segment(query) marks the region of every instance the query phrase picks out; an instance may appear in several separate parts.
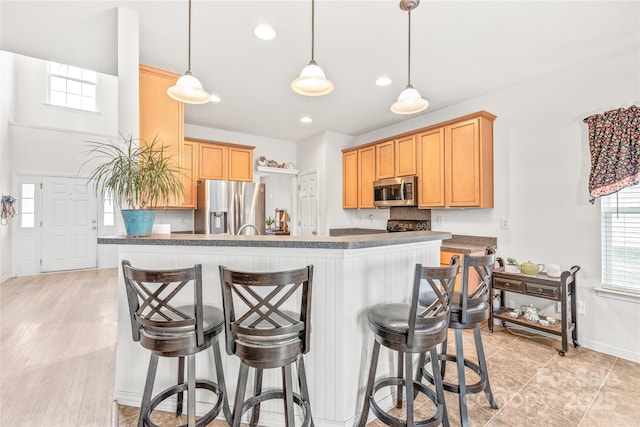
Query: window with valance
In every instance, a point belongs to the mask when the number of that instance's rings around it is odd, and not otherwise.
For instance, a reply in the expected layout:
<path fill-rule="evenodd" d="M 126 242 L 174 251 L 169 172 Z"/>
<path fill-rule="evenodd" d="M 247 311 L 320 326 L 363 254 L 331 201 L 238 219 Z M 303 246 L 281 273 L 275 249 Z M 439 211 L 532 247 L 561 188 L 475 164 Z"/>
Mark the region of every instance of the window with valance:
<path fill-rule="evenodd" d="M 583 119 L 589 128 L 589 143 L 591 158 L 591 166 L 589 180 L 589 199 L 591 203 L 601 196 L 602 282 L 604 287 L 626 292 L 640 293 L 640 183 L 640 107 L 632 106 L 594 115 Z"/>

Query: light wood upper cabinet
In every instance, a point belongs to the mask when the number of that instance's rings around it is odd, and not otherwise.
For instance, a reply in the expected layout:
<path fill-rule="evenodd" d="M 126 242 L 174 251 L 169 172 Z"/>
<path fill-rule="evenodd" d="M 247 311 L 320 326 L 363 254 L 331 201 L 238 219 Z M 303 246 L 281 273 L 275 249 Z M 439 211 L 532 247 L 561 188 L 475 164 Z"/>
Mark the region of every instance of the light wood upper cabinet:
<path fill-rule="evenodd" d="M 376 179 L 395 178 L 395 145 L 393 140 L 384 142 L 375 145 L 376 153 Z"/>
<path fill-rule="evenodd" d="M 445 180 L 444 169 L 444 128 L 436 128 L 422 133 L 417 136 L 418 142 L 417 152 L 419 161 L 418 180 L 419 207 L 443 207 L 445 204 L 445 188 L 444 184 Z"/>
<path fill-rule="evenodd" d="M 233 146 L 229 146 L 229 152 L 228 156 L 229 162 L 228 170 L 229 180 L 234 181 L 246 181 L 250 182 L 253 181 L 253 148 L 246 148 Z"/>
<path fill-rule="evenodd" d="M 253 181 L 253 151 L 255 147 L 221 143 L 205 140 L 190 138 L 185 138 L 185 143 L 188 142 L 193 145 L 195 176 L 197 180 L 205 180 L 209 179 L 214 180 Z"/>
<path fill-rule="evenodd" d="M 416 162 L 416 135 L 410 135 L 394 141 L 395 147 L 395 176 L 398 177 L 416 175 L 417 171 Z"/>
<path fill-rule="evenodd" d="M 481 116 L 459 122 L 445 127 L 445 171 L 446 207 L 470 207 L 493 208 L 493 121 L 496 116 L 480 115 Z"/>
<path fill-rule="evenodd" d="M 353 151 L 343 152 L 342 164 L 343 178 L 343 208 L 347 209 L 356 208 L 358 207 L 358 150 L 351 150 Z"/>
<path fill-rule="evenodd" d="M 374 208 L 373 193 L 373 181 L 375 180 L 376 162 L 376 147 L 372 145 L 359 149 L 348 150 L 343 152 L 343 208 L 347 209 L 354 208 Z"/>
<path fill-rule="evenodd" d="M 175 84 L 180 75 L 144 65 L 139 65 L 139 133 L 142 143 L 150 143 L 156 138 L 163 144 L 165 155 L 171 158 L 176 167 L 182 165 L 182 158 L 184 119 L 184 108 L 183 104 L 174 100 L 167 95 L 167 89 Z M 182 207 L 183 199 L 178 200 L 171 200 L 166 203 L 166 207 Z"/>
<path fill-rule="evenodd" d="M 357 150 L 358 160 L 358 208 L 374 208 L 373 181 L 374 183 L 375 177 L 376 151 L 374 146 L 367 147 Z"/>
<path fill-rule="evenodd" d="M 398 135 L 392 140 L 375 142 L 343 151 L 343 208 L 373 208 L 373 180 L 414 175 L 418 176 L 418 206 L 423 208 L 440 207 L 470 207 L 493 208 L 493 122 L 496 117 L 484 110 L 455 119 L 417 130 L 409 134 Z M 354 190 L 357 194 L 354 202 Z"/>
<path fill-rule="evenodd" d="M 418 137 L 418 145 L 419 207 L 470 207 L 493 208 L 493 122 L 495 116 L 485 112 L 480 112 L 448 123 L 444 126 L 423 131 Z"/>
<path fill-rule="evenodd" d="M 223 145 L 213 144 L 206 143 L 208 144 L 199 144 L 199 179 L 222 180 L 226 180 L 228 176 L 228 147 Z"/>

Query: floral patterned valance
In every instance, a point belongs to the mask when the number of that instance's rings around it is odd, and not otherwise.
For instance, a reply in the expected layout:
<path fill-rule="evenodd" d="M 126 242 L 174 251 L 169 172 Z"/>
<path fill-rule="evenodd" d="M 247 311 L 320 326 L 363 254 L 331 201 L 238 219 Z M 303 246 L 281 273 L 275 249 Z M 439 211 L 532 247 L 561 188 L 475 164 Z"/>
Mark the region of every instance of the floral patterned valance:
<path fill-rule="evenodd" d="M 589 200 L 592 204 L 596 198 L 614 193 L 624 188 L 640 181 L 640 107 L 632 106 L 628 108 L 621 108 L 590 116 L 584 119 L 589 129 L 589 139 L 591 159 L 591 167 L 589 179 Z"/>

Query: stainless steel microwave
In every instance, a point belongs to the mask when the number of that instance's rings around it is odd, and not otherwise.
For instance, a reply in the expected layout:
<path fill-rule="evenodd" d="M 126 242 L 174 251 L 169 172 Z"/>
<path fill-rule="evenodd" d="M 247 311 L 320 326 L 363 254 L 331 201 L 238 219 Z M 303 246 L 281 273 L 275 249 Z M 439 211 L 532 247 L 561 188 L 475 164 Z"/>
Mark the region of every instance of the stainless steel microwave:
<path fill-rule="evenodd" d="M 378 180 L 374 181 L 374 205 L 380 207 L 403 206 L 417 206 L 417 177 L 413 176 L 407 176 L 409 177 L 394 178 Z"/>

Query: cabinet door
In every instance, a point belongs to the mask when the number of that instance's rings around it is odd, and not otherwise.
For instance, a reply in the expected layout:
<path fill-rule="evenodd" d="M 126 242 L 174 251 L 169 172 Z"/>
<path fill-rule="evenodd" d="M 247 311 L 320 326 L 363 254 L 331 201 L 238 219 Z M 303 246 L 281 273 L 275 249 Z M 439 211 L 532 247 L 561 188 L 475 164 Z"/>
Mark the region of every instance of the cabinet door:
<path fill-rule="evenodd" d="M 479 119 L 472 119 L 446 127 L 445 134 L 446 141 L 445 160 L 447 167 L 445 182 L 447 193 L 448 206 L 454 207 L 459 206 L 480 206 L 480 152 Z"/>
<path fill-rule="evenodd" d="M 419 198 L 418 202 L 420 207 L 445 207 L 445 166 L 444 162 L 445 156 L 444 128 L 437 128 L 418 135 L 418 174 L 419 178 L 418 183 L 418 190 Z"/>
<path fill-rule="evenodd" d="M 236 181 L 246 181 L 250 182 L 253 181 L 253 149 L 230 146 L 229 149 L 229 168 L 228 172 L 229 180 Z"/>
<path fill-rule="evenodd" d="M 414 134 L 400 139 L 395 140 L 395 176 L 398 177 L 416 175 L 416 138 Z"/>
<path fill-rule="evenodd" d="M 352 151 L 344 152 L 342 157 L 343 175 L 343 209 L 358 208 L 358 152 L 354 150 Z"/>
<path fill-rule="evenodd" d="M 189 208 L 196 208 L 196 198 L 197 168 L 196 157 L 198 144 L 184 140 L 182 154 L 182 165 L 184 194 L 184 199 L 182 207 Z"/>
<path fill-rule="evenodd" d="M 369 147 L 358 150 L 358 208 L 374 208 L 373 182 L 375 179 L 375 149 L 374 145 Z"/>
<path fill-rule="evenodd" d="M 228 162 L 228 147 L 226 146 L 214 144 L 204 143 L 200 144 L 199 157 L 199 179 L 226 180 L 228 176 L 227 166 Z"/>
<path fill-rule="evenodd" d="M 392 178 L 395 177 L 395 156 L 394 141 L 388 141 L 376 145 L 376 179 Z"/>
<path fill-rule="evenodd" d="M 169 87 L 173 86 L 180 75 L 140 64 L 139 69 L 139 112 L 141 144 L 150 143 L 156 138 L 163 144 L 165 156 L 170 157 L 176 167 L 182 164 L 181 160 L 183 139 L 184 108 L 183 104 L 174 100 L 168 96 L 166 92 Z M 165 202 L 164 206 L 180 207 L 183 200 L 172 200 Z"/>

